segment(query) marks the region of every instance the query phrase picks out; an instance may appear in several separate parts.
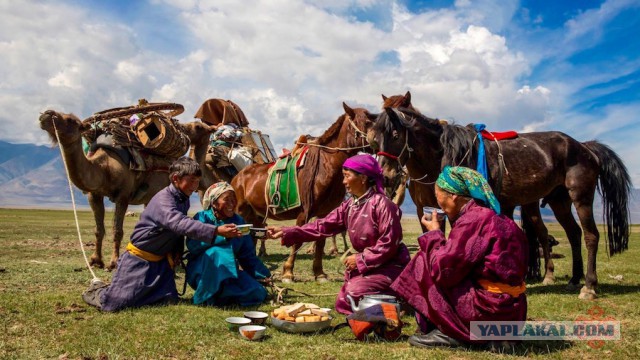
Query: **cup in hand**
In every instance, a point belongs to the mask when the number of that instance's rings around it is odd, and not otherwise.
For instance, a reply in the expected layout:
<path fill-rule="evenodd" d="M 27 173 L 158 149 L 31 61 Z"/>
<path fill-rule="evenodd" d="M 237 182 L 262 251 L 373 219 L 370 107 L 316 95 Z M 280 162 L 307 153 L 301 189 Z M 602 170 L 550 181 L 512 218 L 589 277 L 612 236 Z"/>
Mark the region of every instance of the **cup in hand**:
<path fill-rule="evenodd" d="M 435 210 L 437 214 L 437 218 L 440 222 L 446 218 L 446 216 L 445 212 L 442 209 L 426 206 L 424 207 L 423 208 L 423 212 L 427 219 L 430 220 L 433 212 Z"/>

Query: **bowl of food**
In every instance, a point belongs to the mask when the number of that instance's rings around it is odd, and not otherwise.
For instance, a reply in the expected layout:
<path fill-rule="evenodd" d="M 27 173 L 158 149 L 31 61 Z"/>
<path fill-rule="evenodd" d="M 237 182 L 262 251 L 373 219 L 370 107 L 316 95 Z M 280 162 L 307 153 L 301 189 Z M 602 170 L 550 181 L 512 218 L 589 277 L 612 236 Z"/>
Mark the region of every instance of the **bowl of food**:
<path fill-rule="evenodd" d="M 242 326 L 249 325 L 251 324 L 251 320 L 247 318 L 243 317 L 229 317 L 225 319 L 228 329 L 231 331 L 236 331 Z"/>
<path fill-rule="evenodd" d="M 252 225 L 248 224 L 244 224 L 240 225 L 236 225 L 236 228 L 240 231 L 242 235 L 247 235 L 250 233 L 250 229 Z"/>
<path fill-rule="evenodd" d="M 258 239 L 262 239 L 266 237 L 267 229 L 265 228 L 258 228 L 252 227 L 251 229 L 250 227 L 250 232 L 253 237 Z"/>
<path fill-rule="evenodd" d="M 296 304 L 284 306 L 274 310 L 271 315 L 271 325 L 281 331 L 292 333 L 309 333 L 322 331 L 330 327 L 332 318 L 329 314 L 330 309 L 322 309 L 318 306 L 313 304 L 297 303 Z"/>
<path fill-rule="evenodd" d="M 248 340 L 253 341 L 259 340 L 263 337 L 266 330 L 266 326 L 256 325 L 247 325 L 239 327 L 239 332 L 242 337 Z"/>
<path fill-rule="evenodd" d="M 266 313 L 258 311 L 248 311 L 243 314 L 245 318 L 249 319 L 253 325 L 263 325 L 268 317 L 269 315 Z"/>

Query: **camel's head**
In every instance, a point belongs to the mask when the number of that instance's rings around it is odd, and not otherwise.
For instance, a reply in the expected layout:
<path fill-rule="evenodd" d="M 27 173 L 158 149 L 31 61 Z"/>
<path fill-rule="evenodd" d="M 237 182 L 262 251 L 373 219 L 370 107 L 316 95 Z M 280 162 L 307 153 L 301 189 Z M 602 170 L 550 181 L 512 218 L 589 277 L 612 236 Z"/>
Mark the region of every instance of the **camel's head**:
<path fill-rule="evenodd" d="M 53 144 L 57 144 L 56 129 L 61 142 L 69 143 L 79 140 L 83 129 L 83 124 L 74 114 L 64 114 L 56 112 L 52 110 L 46 110 L 39 118 L 40 128 L 47 132 Z"/>
<path fill-rule="evenodd" d="M 208 144 L 211 133 L 215 131 L 215 128 L 206 124 L 206 123 L 199 121 L 194 121 L 189 123 L 183 124 L 179 124 L 182 131 L 186 134 L 190 141 L 192 145 L 203 144 Z"/>

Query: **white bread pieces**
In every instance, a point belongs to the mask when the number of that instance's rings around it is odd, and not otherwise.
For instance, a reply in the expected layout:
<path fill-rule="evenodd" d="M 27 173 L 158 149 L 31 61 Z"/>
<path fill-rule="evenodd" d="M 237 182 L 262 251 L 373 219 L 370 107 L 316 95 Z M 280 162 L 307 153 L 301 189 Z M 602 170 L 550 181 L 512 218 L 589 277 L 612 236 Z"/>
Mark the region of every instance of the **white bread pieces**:
<path fill-rule="evenodd" d="M 273 310 L 272 316 L 280 320 L 288 321 L 297 323 L 308 322 L 316 322 L 329 320 L 329 315 L 327 312 L 320 310 L 320 307 L 314 304 L 308 303 L 295 303 L 295 304 L 283 306 Z"/>

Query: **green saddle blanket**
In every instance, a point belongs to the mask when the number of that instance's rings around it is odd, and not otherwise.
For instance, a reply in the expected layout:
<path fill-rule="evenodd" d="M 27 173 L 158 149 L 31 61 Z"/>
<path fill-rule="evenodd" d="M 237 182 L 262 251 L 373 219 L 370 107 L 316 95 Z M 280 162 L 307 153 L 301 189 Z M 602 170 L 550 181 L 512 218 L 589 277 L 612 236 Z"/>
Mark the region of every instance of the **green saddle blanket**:
<path fill-rule="evenodd" d="M 271 169 L 267 183 L 268 188 L 267 191 L 269 202 L 269 209 L 274 214 L 278 214 L 301 206 L 297 177 L 297 167 L 300 158 L 303 154 L 298 155 L 285 157 L 278 160 Z"/>

